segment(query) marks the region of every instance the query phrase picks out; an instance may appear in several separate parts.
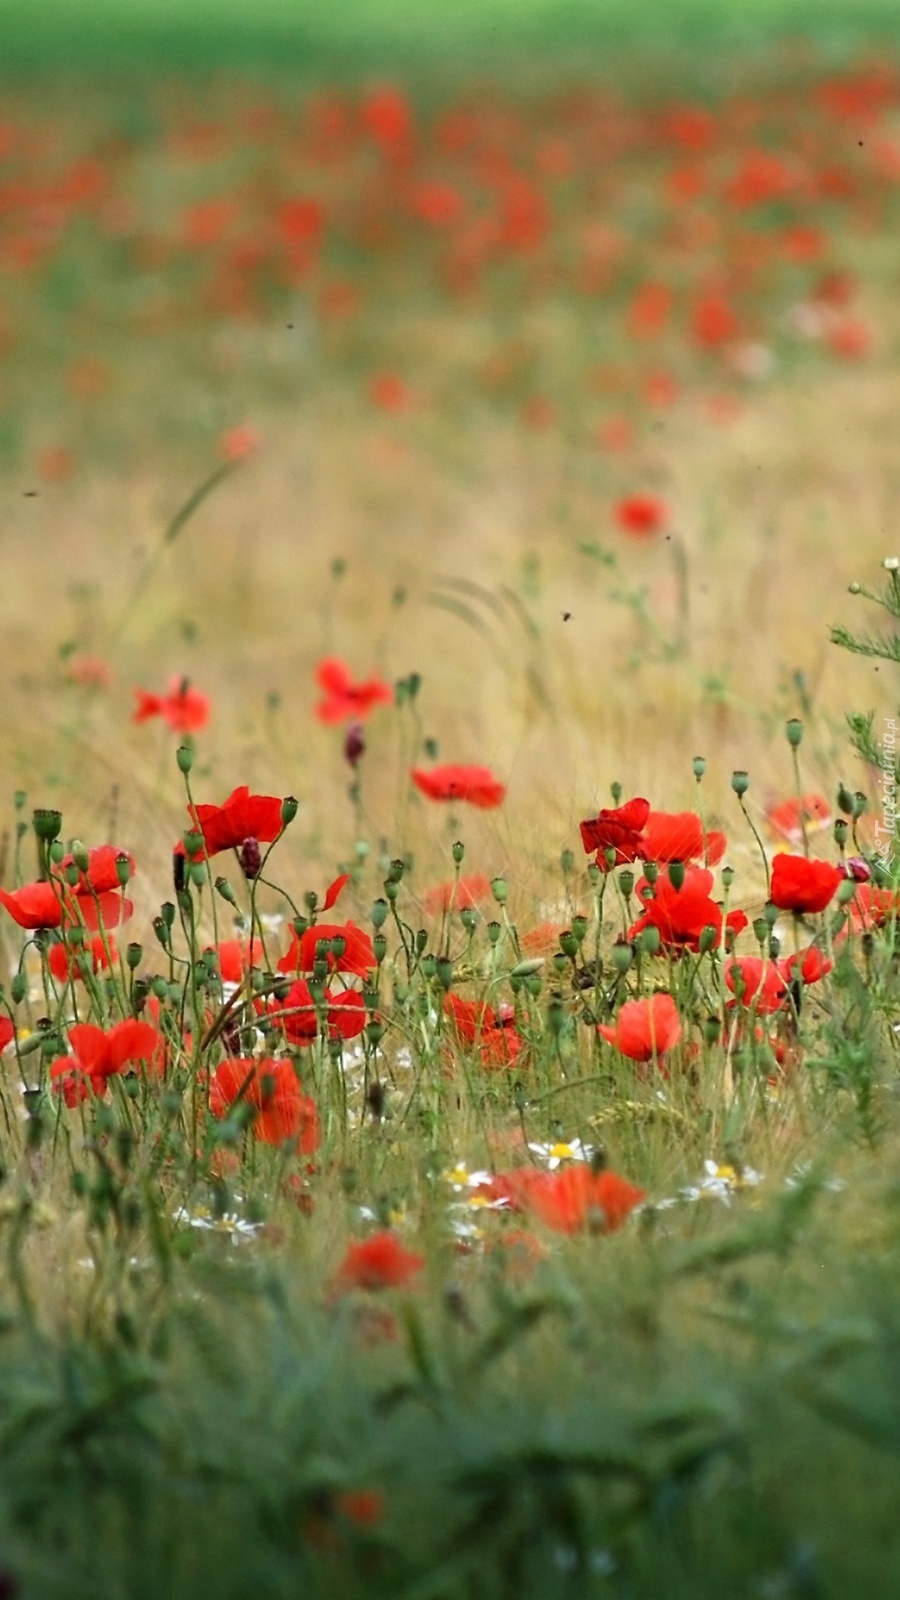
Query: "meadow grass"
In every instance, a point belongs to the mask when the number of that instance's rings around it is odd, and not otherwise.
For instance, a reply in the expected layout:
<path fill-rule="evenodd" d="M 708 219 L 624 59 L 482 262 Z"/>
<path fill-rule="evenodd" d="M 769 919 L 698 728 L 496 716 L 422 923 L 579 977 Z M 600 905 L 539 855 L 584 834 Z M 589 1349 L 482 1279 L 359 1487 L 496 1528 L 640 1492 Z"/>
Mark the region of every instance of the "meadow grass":
<path fill-rule="evenodd" d="M 509 1597 L 893 1596 L 899 1464 L 896 886 L 882 759 L 896 700 L 898 581 L 892 541 L 897 492 L 896 67 L 798 45 L 670 80 L 664 53 L 634 51 L 585 69 L 549 59 L 516 76 L 430 60 L 432 16 L 398 8 L 396 26 L 421 66 L 400 84 L 411 150 L 371 112 L 372 55 L 300 92 L 276 71 L 238 74 L 11 80 L 6 97 L 2 315 L 4 890 L 36 882 L 53 903 L 30 931 L 2 910 L 0 1518 L 0 1595 Z M 749 916 L 736 951 L 765 960 L 777 993 L 737 978 L 708 902 L 687 942 L 639 931 L 641 857 L 611 863 L 579 824 L 640 796 L 697 824 L 728 836 L 712 896 Z M 769 876 L 784 849 L 831 862 L 857 860 L 818 911 L 768 906 Z M 501 806 L 429 801 L 409 776 L 437 763 L 487 765 L 505 789 Z M 385 686 L 354 755 L 352 693 L 324 720 L 316 669 L 334 657 Z M 672 995 L 682 1037 L 628 1054 L 597 1030 Z M 413 198 L 437 182 L 463 195 L 458 233 L 428 233 Z M 216 854 L 205 814 L 243 784 L 267 800 L 224 829 L 234 847 Z M 104 889 L 135 902 L 130 920 L 106 904 L 97 968 L 72 977 Z M 359 6 L 315 35 L 348 60 L 377 14 Z M 822 830 L 779 832 L 778 808 L 815 793 L 830 816 Z M 635 318 L 638 291 L 662 278 L 674 305 L 650 337 Z M 523 12 L 461 10 L 460 37 L 524 26 Z M 313 195 L 325 208 L 325 242 L 309 250 L 290 202 Z M 708 337 L 710 284 L 735 311 L 727 336 Z M 682 893 L 675 847 L 663 851 L 655 897 Z M 646 538 L 622 512 L 636 494 L 651 501 Z M 811 947 L 822 975 L 772 966 Z M 484 224 L 487 194 L 508 197 L 504 225 Z"/>

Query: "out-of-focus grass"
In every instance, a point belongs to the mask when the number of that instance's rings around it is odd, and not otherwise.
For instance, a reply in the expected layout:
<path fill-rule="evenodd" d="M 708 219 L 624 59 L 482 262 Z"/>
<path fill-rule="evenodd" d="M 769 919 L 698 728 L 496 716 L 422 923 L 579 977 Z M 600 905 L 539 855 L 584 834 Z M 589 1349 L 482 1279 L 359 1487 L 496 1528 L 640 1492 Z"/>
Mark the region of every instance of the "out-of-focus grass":
<path fill-rule="evenodd" d="M 117 60 L 138 66 L 156 60 L 200 68 L 228 62 L 245 65 L 250 61 L 294 69 L 325 61 L 376 65 L 459 55 L 489 56 L 549 49 L 576 55 L 626 43 L 652 47 L 751 44 L 793 33 L 808 33 L 833 44 L 859 43 L 879 34 L 897 37 L 900 19 L 895 0 L 677 0 L 637 6 L 626 0 L 464 0 L 449 7 L 436 0 L 347 0 L 339 6 L 323 6 L 316 0 L 269 0 L 249 8 L 239 0 L 193 0 L 188 7 L 169 0 L 34 0 L 26 7 L 4 0 L 0 7 L 1 68 L 48 65 L 67 66 Z"/>

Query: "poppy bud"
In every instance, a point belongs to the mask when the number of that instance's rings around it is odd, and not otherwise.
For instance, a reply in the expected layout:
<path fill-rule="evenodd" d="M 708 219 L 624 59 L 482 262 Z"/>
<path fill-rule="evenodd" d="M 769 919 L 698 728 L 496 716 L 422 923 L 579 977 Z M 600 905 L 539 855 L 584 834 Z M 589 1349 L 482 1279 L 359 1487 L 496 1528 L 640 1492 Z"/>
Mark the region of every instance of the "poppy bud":
<path fill-rule="evenodd" d="M 646 880 L 652 887 L 656 884 L 659 873 L 659 865 L 655 862 L 645 862 L 644 875 Z"/>
<path fill-rule="evenodd" d="M 766 903 L 763 914 L 769 929 L 773 928 L 778 918 L 778 908 L 770 901 Z"/>
<path fill-rule="evenodd" d="M 143 947 L 139 942 L 133 941 L 128 944 L 126 951 L 126 962 L 128 967 L 131 971 L 135 971 L 140 964 L 143 957 Z"/>
<path fill-rule="evenodd" d="M 27 992 L 27 981 L 25 975 L 20 972 L 16 972 L 13 976 L 10 983 L 10 990 L 11 998 L 14 1004 L 19 1004 L 24 999 Z"/>
<path fill-rule="evenodd" d="M 714 925 L 708 924 L 701 929 L 698 941 L 698 949 L 701 954 L 705 954 L 714 948 L 718 941 L 718 933 Z"/>
<path fill-rule="evenodd" d="M 838 789 L 836 802 L 840 810 L 845 816 L 853 818 L 854 814 L 854 800 L 853 796 L 841 782 Z"/>
<path fill-rule="evenodd" d="M 601 871 L 595 860 L 588 864 L 587 871 L 589 881 L 592 888 L 597 888 L 601 879 Z"/>
<path fill-rule="evenodd" d="M 724 888 L 729 892 L 733 885 L 735 877 L 735 871 L 731 866 L 727 865 L 722 868 L 722 880 Z"/>
<path fill-rule="evenodd" d="M 574 854 L 568 847 L 561 852 L 560 862 L 561 870 L 564 876 L 568 877 L 572 872 L 574 868 Z"/>
<path fill-rule="evenodd" d="M 542 986 L 542 980 L 540 974 L 536 973 L 532 973 L 525 978 L 524 982 L 529 994 L 534 998 L 539 996 Z"/>
<path fill-rule="evenodd" d="M 769 927 L 765 917 L 759 917 L 754 920 L 752 925 L 754 936 L 758 944 L 762 945 L 769 936 Z"/>
<path fill-rule="evenodd" d="M 82 841 L 75 839 L 71 845 L 71 853 L 75 866 L 82 872 L 87 872 L 89 868 L 90 862 L 89 854 L 85 846 Z"/>
<path fill-rule="evenodd" d="M 705 758 L 701 756 L 696 756 L 693 760 L 692 767 L 695 778 L 699 783 L 705 774 L 707 764 Z"/>
<path fill-rule="evenodd" d="M 660 943 L 660 931 L 655 925 L 649 925 L 638 934 L 635 944 L 643 954 L 654 956 L 659 953 Z"/>
<path fill-rule="evenodd" d="M 366 1035 L 368 1043 L 375 1048 L 381 1041 L 384 1035 L 385 1029 L 384 1024 L 376 1019 L 372 1019 L 366 1026 Z M 376 1114 L 373 1110 L 373 1116 L 380 1116 L 380 1112 Z M 375 1086 L 370 1086 L 369 1095 Z M 379 1091 L 382 1086 L 378 1085 Z"/>
<path fill-rule="evenodd" d="M 304 902 L 310 912 L 315 913 L 318 901 L 318 897 L 316 891 L 308 891 L 304 893 Z"/>
<path fill-rule="evenodd" d="M 682 888 L 685 880 L 685 865 L 683 861 L 676 860 L 669 863 L 668 868 L 668 877 L 672 888 L 678 891 Z"/>
<path fill-rule="evenodd" d="M 183 775 L 187 776 L 191 771 L 193 764 L 194 756 L 194 752 L 191 746 L 187 744 L 183 744 L 176 749 L 176 759 L 179 769 Z"/>
<path fill-rule="evenodd" d="M 622 791 L 622 786 L 620 782 L 616 781 L 611 784 L 611 794 L 614 806 L 618 807 L 621 799 Z"/>
<path fill-rule="evenodd" d="M 78 866 L 73 862 L 66 867 L 64 875 L 67 883 L 70 887 L 74 887 L 79 883 L 80 874 Z"/>
<path fill-rule="evenodd" d="M 617 853 L 615 846 L 607 846 L 602 853 L 608 869 L 612 869 L 616 865 Z"/>
<path fill-rule="evenodd" d="M 339 934 L 332 937 L 329 941 L 330 952 L 338 962 L 346 952 L 347 944 L 346 936 Z"/>
<path fill-rule="evenodd" d="M 383 887 L 386 899 L 393 905 L 397 900 L 399 892 L 399 885 L 389 878 L 385 880 Z"/>
<path fill-rule="evenodd" d="M 572 932 L 579 946 L 582 944 L 587 933 L 588 921 L 584 915 L 578 914 L 572 918 Z"/>
<path fill-rule="evenodd" d="M 487 923 L 486 931 L 489 941 L 492 946 L 496 946 L 502 933 L 502 926 L 498 921 L 494 920 Z"/>
<path fill-rule="evenodd" d="M 416 954 L 421 954 L 426 947 L 428 940 L 428 934 L 426 929 L 421 928 L 415 933 L 414 945 Z"/>
<path fill-rule="evenodd" d="M 732 775 L 731 784 L 733 790 L 738 797 L 742 797 L 746 793 L 749 788 L 750 784 L 749 774 L 744 770 L 735 770 Z"/>
<path fill-rule="evenodd" d="M 792 749 L 797 749 L 801 744 L 804 730 L 802 720 L 796 717 L 787 720 L 785 726 L 785 730 L 788 741 Z"/>
<path fill-rule="evenodd" d="M 855 791 L 853 798 L 854 803 L 853 816 L 854 820 L 858 820 L 862 816 L 866 809 L 868 804 L 868 798 L 862 791 Z"/>
<path fill-rule="evenodd" d="M 343 750 L 345 759 L 354 771 L 365 752 L 366 746 L 363 727 L 359 722 L 353 722 L 349 726 L 345 735 Z"/>
<path fill-rule="evenodd" d="M 632 966 L 634 957 L 634 951 L 632 946 L 623 942 L 615 942 L 610 952 L 610 958 L 614 971 L 620 976 L 624 976 Z"/>
<path fill-rule="evenodd" d="M 619 874 L 618 882 L 621 890 L 626 899 L 630 897 L 634 890 L 635 876 L 632 869 L 627 868 Z"/>
<path fill-rule="evenodd" d="M 851 879 L 856 883 L 871 881 L 872 873 L 868 862 L 860 856 L 848 858 L 838 869 L 846 878 Z"/>
<path fill-rule="evenodd" d="M 281 824 L 284 829 L 291 824 L 296 817 L 299 807 L 299 803 L 297 799 L 291 795 L 282 799 L 281 810 Z"/>
<path fill-rule="evenodd" d="M 445 991 L 449 991 L 452 987 L 454 970 L 452 959 L 448 956 L 443 956 L 438 958 L 436 969 L 438 979 L 442 987 Z"/>
<path fill-rule="evenodd" d="M 856 891 L 856 881 L 852 878 L 846 878 L 838 887 L 836 898 L 838 904 L 845 904 L 855 897 Z"/>
<path fill-rule="evenodd" d="M 461 923 L 468 934 L 473 934 L 477 925 L 478 918 L 477 913 L 472 907 L 463 907 L 459 914 Z"/>
<path fill-rule="evenodd" d="M 216 891 L 229 905 L 236 905 L 236 900 L 233 888 L 224 876 L 218 876 L 214 882 L 214 887 Z"/>
<path fill-rule="evenodd" d="M 204 847 L 204 838 L 202 833 L 194 829 L 189 829 L 182 835 L 182 842 L 184 850 L 187 856 L 192 857 L 198 854 Z"/>
<path fill-rule="evenodd" d="M 568 929 L 562 932 L 559 937 L 560 947 L 564 957 L 574 960 L 578 952 L 578 942 L 572 930 Z"/>
<path fill-rule="evenodd" d="M 406 863 L 402 858 L 396 858 L 391 861 L 386 874 L 387 881 L 393 884 L 399 884 L 403 877 Z"/>
<path fill-rule="evenodd" d="M 433 955 L 429 954 L 422 957 L 421 970 L 424 977 L 429 980 L 435 976 L 437 968 L 436 958 Z"/>
<path fill-rule="evenodd" d="M 32 820 L 34 831 L 39 841 L 50 844 L 58 837 L 62 824 L 62 814 L 57 810 L 41 808 L 34 810 Z"/>
<path fill-rule="evenodd" d="M 456 841 L 452 847 L 452 858 L 455 865 L 461 865 L 464 859 L 465 853 L 465 844 L 461 841 Z"/>
<path fill-rule="evenodd" d="M 206 870 L 203 862 L 193 862 L 188 864 L 187 875 L 188 883 L 196 887 L 201 887 L 206 881 Z"/>
<path fill-rule="evenodd" d="M 254 836 L 249 836 L 243 842 L 238 853 L 241 867 L 247 880 L 253 880 L 258 876 L 261 869 L 262 859 L 259 841 Z"/>
<path fill-rule="evenodd" d="M 512 970 L 511 976 L 522 978 L 528 977 L 539 971 L 543 965 L 543 957 L 535 957 L 533 958 L 528 958 L 518 963 Z"/>
<path fill-rule="evenodd" d="M 162 904 L 160 908 L 160 917 L 167 928 L 171 929 L 174 925 L 176 910 L 175 904 L 167 901 Z"/>
<path fill-rule="evenodd" d="M 387 900 L 383 898 L 378 898 L 373 903 L 370 915 L 373 924 L 376 930 L 381 929 L 385 922 L 388 915 L 389 908 Z"/>
<path fill-rule="evenodd" d="M 117 881 L 120 887 L 123 888 L 128 884 L 132 875 L 132 870 L 130 858 L 126 852 L 122 851 L 117 853 L 115 864 Z"/>
<path fill-rule="evenodd" d="M 702 1022 L 702 1031 L 705 1043 L 711 1046 L 717 1043 L 721 1035 L 721 1020 L 717 1017 L 713 1016 L 709 1016 Z"/>
<path fill-rule="evenodd" d="M 376 933 L 373 938 L 372 946 L 376 962 L 379 966 L 383 963 L 387 952 L 387 941 L 386 936 L 382 933 Z"/>
<path fill-rule="evenodd" d="M 559 995 L 553 995 L 548 1003 L 547 1017 L 548 1029 L 553 1036 L 558 1038 L 565 1026 L 566 1014 L 564 1002 Z"/>
<path fill-rule="evenodd" d="M 167 998 L 168 990 L 168 986 L 166 980 L 163 976 L 158 976 L 153 979 L 151 986 L 152 993 L 156 999 L 162 1002 Z"/>
<path fill-rule="evenodd" d="M 849 829 L 848 824 L 845 818 L 841 817 L 835 819 L 833 827 L 833 835 L 835 842 L 842 851 L 845 847 L 849 833 Z"/>
<path fill-rule="evenodd" d="M 50 844 L 48 851 L 48 855 L 52 864 L 59 865 L 65 857 L 65 847 L 61 840 L 57 839 Z"/>
<path fill-rule="evenodd" d="M 505 905 L 507 901 L 508 889 L 506 881 L 501 875 L 491 880 L 491 889 L 493 897 L 496 903 L 501 906 Z"/>
<path fill-rule="evenodd" d="M 311 925 L 308 919 L 297 915 L 292 921 L 292 928 L 298 939 L 302 938 L 303 934 L 307 931 Z"/>

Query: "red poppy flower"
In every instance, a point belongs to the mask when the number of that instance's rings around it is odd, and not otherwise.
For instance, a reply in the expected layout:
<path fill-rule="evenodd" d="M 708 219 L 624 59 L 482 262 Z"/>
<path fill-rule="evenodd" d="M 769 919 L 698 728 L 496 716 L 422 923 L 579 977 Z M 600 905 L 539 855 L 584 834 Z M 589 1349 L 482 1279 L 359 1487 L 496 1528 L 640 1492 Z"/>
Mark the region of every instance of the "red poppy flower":
<path fill-rule="evenodd" d="M 580 1163 L 548 1172 L 525 1167 L 495 1178 L 492 1189 L 498 1197 L 506 1196 L 517 1209 L 530 1211 L 553 1230 L 571 1234 L 588 1227 L 614 1231 L 620 1227 L 634 1208 L 644 1200 L 646 1192 L 610 1171 L 593 1172 L 588 1164 Z"/>
<path fill-rule="evenodd" d="M 219 448 L 221 456 L 227 461 L 236 462 L 247 458 L 259 448 L 261 441 L 260 432 L 250 424 L 239 424 L 224 431 L 220 437 Z"/>
<path fill-rule="evenodd" d="M 512 1011 L 497 1013 L 487 1003 L 466 1001 L 450 992 L 444 997 L 443 1010 L 452 1020 L 456 1033 L 464 1042 L 477 1048 L 484 1067 L 508 1067 L 515 1062 L 523 1043 L 514 1028 Z"/>
<path fill-rule="evenodd" d="M 620 529 L 631 538 L 639 539 L 652 537 L 664 530 L 670 519 L 670 511 L 666 502 L 657 496 L 649 494 L 634 494 L 620 500 L 614 508 L 615 519 Z"/>
<path fill-rule="evenodd" d="M 452 908 L 456 911 L 474 908 L 491 896 L 491 881 L 484 875 L 473 874 L 444 882 L 428 889 L 423 897 L 423 905 L 426 912 L 431 914 Z"/>
<path fill-rule="evenodd" d="M 738 998 L 730 1004 L 754 1009 L 759 1015 L 767 1015 L 781 1009 L 788 992 L 789 982 L 781 965 L 773 961 L 764 961 L 759 957 L 748 956 L 729 960 L 725 968 L 725 980 L 728 987 Z"/>
<path fill-rule="evenodd" d="M 118 958 L 115 942 L 110 934 L 104 938 L 96 937 L 87 946 L 69 946 L 64 943 L 57 943 L 51 946 L 48 956 L 48 963 L 51 973 L 58 982 L 64 983 L 71 978 L 83 980 L 86 973 L 95 973 L 109 968 L 111 962 Z"/>
<path fill-rule="evenodd" d="M 283 998 L 274 997 L 257 1009 L 266 1010 L 292 1043 L 303 1046 L 312 1043 L 318 1032 L 318 1013 L 314 999 L 306 982 L 297 978 Z M 361 1035 L 366 1023 L 366 1007 L 363 997 L 358 991 L 348 989 L 335 991 L 326 990 L 323 997 L 328 1033 L 331 1038 L 348 1040 Z"/>
<path fill-rule="evenodd" d="M 611 849 L 616 851 L 615 866 L 644 859 L 643 830 L 650 812 L 649 801 L 641 797 L 635 797 L 619 807 L 602 809 L 596 818 L 583 821 L 580 825 L 581 836 L 585 852 L 597 851 L 597 864 L 604 871 L 611 869 L 604 853 Z"/>
<path fill-rule="evenodd" d="M 352 922 L 341 924 L 316 923 L 299 936 L 291 928 L 291 945 L 287 953 L 277 962 L 278 970 L 287 973 L 312 971 L 318 945 L 325 943 L 324 957 L 330 971 L 353 973 L 364 979 L 376 964 L 374 951 L 368 934 Z M 344 951 L 337 956 L 328 946 L 334 940 L 344 940 Z"/>
<path fill-rule="evenodd" d="M 61 892 L 51 883 L 42 881 L 26 885 L 12 891 L 0 889 L 0 901 L 19 926 L 29 930 L 60 927 L 63 919 Z"/>
<path fill-rule="evenodd" d="M 334 1286 L 339 1293 L 358 1289 L 373 1291 L 404 1286 L 423 1269 L 426 1263 L 424 1257 L 403 1247 L 394 1234 L 386 1229 L 373 1234 L 363 1242 L 350 1245 L 334 1281 Z"/>
<path fill-rule="evenodd" d="M 701 818 L 693 812 L 669 813 L 650 810 L 644 829 L 643 855 L 645 860 L 665 863 L 676 861 L 691 862 L 698 861 L 708 865 L 715 864 L 723 857 L 727 842 L 724 834 L 717 831 L 705 832 Z"/>
<path fill-rule="evenodd" d="M 191 733 L 201 729 L 208 723 L 210 712 L 210 700 L 192 687 L 188 679 L 175 676 L 170 681 L 168 693 L 163 696 L 140 689 L 133 690 L 138 702 L 132 717 L 132 722 L 141 723 L 156 716 L 162 716 L 175 733 Z"/>
<path fill-rule="evenodd" d="M 667 993 L 658 993 L 649 998 L 630 1001 L 623 1004 L 616 1017 L 614 1026 L 598 1025 L 598 1032 L 622 1054 L 635 1061 L 646 1062 L 662 1057 L 678 1043 L 682 1035 L 681 1019 L 673 997 Z"/>
<path fill-rule="evenodd" d="M 778 908 L 799 914 L 821 912 L 829 904 L 842 880 L 840 870 L 828 862 L 794 855 L 776 854 L 773 862 L 769 897 Z"/>
<path fill-rule="evenodd" d="M 327 658 L 321 662 L 317 670 L 317 681 L 325 696 L 316 706 L 316 716 L 324 723 L 333 724 L 351 719 L 358 720 L 366 718 L 378 704 L 393 704 L 394 694 L 390 686 L 377 676 L 358 684 L 353 684 L 348 667 L 337 658 Z"/>
<path fill-rule="evenodd" d="M 303 1154 L 313 1153 L 320 1141 L 320 1127 L 315 1103 L 303 1092 L 292 1062 L 286 1059 L 265 1058 L 259 1061 L 248 1058 L 227 1058 L 219 1064 L 210 1083 L 210 1111 L 218 1118 L 224 1118 L 238 1101 L 254 1111 L 253 1132 L 261 1142 L 282 1146 L 288 1141 L 296 1141 L 296 1149 Z"/>
<path fill-rule="evenodd" d="M 369 398 L 376 409 L 386 413 L 400 413 L 409 409 L 413 401 L 413 392 L 400 376 L 390 371 L 373 376 L 368 387 Z"/>
<path fill-rule="evenodd" d="M 74 887 L 74 893 L 79 896 L 93 893 L 102 894 L 120 888 L 119 863 L 125 860 L 128 864 L 128 879 L 132 877 L 136 871 L 134 856 L 129 852 L 112 845 L 105 845 L 88 850 L 88 867 L 86 871 L 80 871 L 78 880 Z M 62 876 L 74 863 L 73 855 L 67 854 L 60 863 L 58 870 Z"/>
<path fill-rule="evenodd" d="M 433 768 L 429 773 L 419 769 L 413 769 L 411 775 L 416 787 L 428 798 L 439 801 L 464 801 L 478 808 L 487 809 L 498 807 L 503 801 L 505 794 L 505 786 L 499 782 L 489 768 L 475 765 L 462 765 L 448 764 Z"/>
<path fill-rule="evenodd" d="M 0 1055 L 16 1037 L 16 1029 L 12 1020 L 4 1015 L 0 1015 Z"/>
<path fill-rule="evenodd" d="M 101 690 L 111 688 L 113 680 L 113 672 L 108 663 L 98 656 L 89 654 L 82 654 L 69 658 L 65 667 L 65 676 L 68 682 L 90 688 Z"/>
<path fill-rule="evenodd" d="M 781 959 L 779 966 L 787 981 L 796 981 L 798 976 L 806 986 L 819 981 L 833 969 L 833 961 L 824 955 L 817 945 L 812 945 L 805 950 Z"/>
<path fill-rule="evenodd" d="M 205 804 L 187 808 L 196 829 L 203 835 L 206 853 L 210 857 L 230 848 L 239 849 L 248 838 L 271 844 L 282 830 L 282 799 L 271 796 L 252 795 L 246 785 L 235 789 L 222 805 Z"/>
<path fill-rule="evenodd" d="M 698 951 L 700 937 L 706 927 L 713 927 L 718 942 L 722 929 L 722 909 L 710 896 L 714 876 L 710 870 L 688 865 L 681 889 L 675 889 L 667 874 L 660 874 L 649 899 L 646 892 L 651 888 L 644 878 L 637 883 L 636 892 L 645 905 L 644 915 L 629 929 L 627 937 L 632 941 L 645 927 L 654 926 L 659 930 L 662 943 L 669 948 L 687 948 Z M 736 935 L 748 924 L 744 911 L 736 910 L 728 914 L 725 925 Z"/>
<path fill-rule="evenodd" d="M 106 1031 L 93 1024 L 77 1024 L 68 1029 L 68 1038 L 74 1054 L 58 1058 L 49 1069 L 54 1091 L 62 1093 L 67 1105 L 71 1107 L 87 1097 L 91 1090 L 98 1095 L 105 1093 L 107 1078 L 122 1072 L 128 1067 L 140 1068 L 147 1073 L 160 1074 L 164 1060 L 165 1042 L 161 1034 L 147 1022 L 129 1018 Z"/>

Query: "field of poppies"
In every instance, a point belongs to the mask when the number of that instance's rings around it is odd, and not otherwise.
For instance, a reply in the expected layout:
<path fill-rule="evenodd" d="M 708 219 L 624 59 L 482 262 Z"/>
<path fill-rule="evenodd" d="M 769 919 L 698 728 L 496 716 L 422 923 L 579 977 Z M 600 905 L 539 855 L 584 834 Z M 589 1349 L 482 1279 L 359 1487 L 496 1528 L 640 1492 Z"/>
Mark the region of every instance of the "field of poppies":
<path fill-rule="evenodd" d="M 588 56 L 366 67 L 101 74 L 49 65 L 5 80 L 0 129 L 0 502 L 3 519 L 0 931 L 0 1597 L 383 1596 L 390 1599 L 891 1600 L 896 1591 L 900 1441 L 897 712 L 900 600 L 895 414 L 899 398 L 900 54 L 794 35 L 737 58 L 640 47 Z"/>

